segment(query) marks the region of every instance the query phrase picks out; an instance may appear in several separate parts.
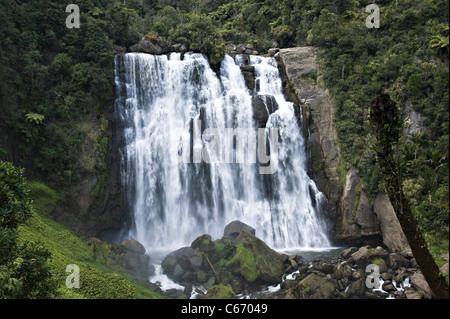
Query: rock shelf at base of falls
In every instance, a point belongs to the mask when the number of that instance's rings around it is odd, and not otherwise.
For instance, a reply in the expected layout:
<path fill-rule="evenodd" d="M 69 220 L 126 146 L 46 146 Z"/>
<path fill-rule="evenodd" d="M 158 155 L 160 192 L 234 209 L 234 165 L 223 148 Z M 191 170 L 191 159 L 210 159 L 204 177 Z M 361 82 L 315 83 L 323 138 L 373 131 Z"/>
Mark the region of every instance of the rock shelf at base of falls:
<path fill-rule="evenodd" d="M 239 221 L 234 221 L 226 227 L 222 238 L 212 241 L 211 236 L 204 234 L 195 239 L 189 247 L 183 247 L 166 256 L 161 265 L 164 272 L 168 277 L 185 287 L 184 295 L 178 294 L 178 298 L 189 298 L 189 292 L 197 287 L 204 288 L 195 295 L 199 298 L 221 298 L 220 293 L 227 287 L 224 297 L 228 299 L 234 294 L 238 298 L 283 299 L 382 299 L 390 298 L 401 299 L 432 298 L 432 294 L 412 255 L 392 253 L 381 247 L 351 247 L 343 250 L 338 257 L 316 257 L 310 260 L 298 255 L 279 254 L 254 235 L 254 228 Z M 365 271 L 368 265 L 375 265 L 379 271 L 377 286 L 368 287 L 369 275 L 373 274 Z"/>

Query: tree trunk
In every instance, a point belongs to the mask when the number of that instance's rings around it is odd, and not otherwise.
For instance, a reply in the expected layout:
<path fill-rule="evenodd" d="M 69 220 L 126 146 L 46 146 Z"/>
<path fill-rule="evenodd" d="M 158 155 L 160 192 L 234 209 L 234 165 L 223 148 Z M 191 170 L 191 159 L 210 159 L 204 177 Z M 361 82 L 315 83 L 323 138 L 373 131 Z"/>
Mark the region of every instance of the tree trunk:
<path fill-rule="evenodd" d="M 429 285 L 435 297 L 441 299 L 449 299 L 449 287 L 444 276 L 440 275 L 440 271 L 428 249 L 426 242 L 419 229 L 418 224 L 412 213 L 409 203 L 403 194 L 401 180 L 401 174 L 399 168 L 394 156 L 393 145 L 397 143 L 402 125 L 402 120 L 394 101 L 393 102 L 387 94 L 381 94 L 371 101 L 370 120 L 376 140 L 375 150 L 382 174 L 387 194 L 392 204 L 399 222 L 408 241 L 414 256 L 421 271 Z"/>

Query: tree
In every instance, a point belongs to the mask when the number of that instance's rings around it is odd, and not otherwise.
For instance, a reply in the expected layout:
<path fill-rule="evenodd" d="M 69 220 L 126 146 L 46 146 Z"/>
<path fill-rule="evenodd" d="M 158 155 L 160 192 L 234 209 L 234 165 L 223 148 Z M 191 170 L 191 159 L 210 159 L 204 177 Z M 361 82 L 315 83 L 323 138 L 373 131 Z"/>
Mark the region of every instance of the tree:
<path fill-rule="evenodd" d="M 443 299 L 449 299 L 449 288 L 444 276 L 441 275 L 438 267 L 429 251 L 425 240 L 420 231 L 416 220 L 402 190 L 402 185 L 398 157 L 398 142 L 403 125 L 403 121 L 396 103 L 392 100 L 388 94 L 382 93 L 371 101 L 369 124 L 376 139 L 374 147 L 383 177 L 386 191 L 393 206 L 397 217 L 411 248 L 413 254 L 418 264 L 420 269 L 436 298 Z M 394 150 L 396 145 L 396 153 Z"/>
<path fill-rule="evenodd" d="M 57 285 L 52 276 L 52 272 L 47 262 L 50 256 L 50 252 L 38 243 L 20 242 L 18 236 L 18 227 L 31 217 L 33 213 L 32 199 L 25 179 L 22 177 L 23 169 L 15 167 L 9 162 L 0 162 L 0 298 L 47 298 L 55 294 Z"/>

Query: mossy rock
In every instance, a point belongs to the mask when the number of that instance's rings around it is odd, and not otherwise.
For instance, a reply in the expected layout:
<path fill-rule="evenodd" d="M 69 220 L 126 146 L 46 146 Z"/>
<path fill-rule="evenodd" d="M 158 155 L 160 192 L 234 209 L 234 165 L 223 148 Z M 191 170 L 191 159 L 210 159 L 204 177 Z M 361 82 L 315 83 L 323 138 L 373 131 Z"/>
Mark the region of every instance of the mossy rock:
<path fill-rule="evenodd" d="M 261 240 L 254 235 L 246 231 L 242 231 L 241 234 L 232 242 L 238 247 L 241 243 L 246 248 L 251 251 L 254 257 L 256 268 L 259 272 L 258 278 L 264 282 L 270 284 L 280 283 L 284 272 L 284 267 L 282 262 L 281 262 L 279 254 L 268 246 Z"/>
<path fill-rule="evenodd" d="M 216 285 L 211 287 L 203 298 L 206 299 L 234 299 L 237 297 L 236 296 L 232 289 L 224 285 L 220 284 L 221 285 Z"/>
<path fill-rule="evenodd" d="M 227 263 L 227 267 L 230 267 L 234 273 L 240 273 L 248 282 L 253 282 L 259 277 L 260 273 L 256 266 L 255 257 L 251 250 L 247 249 L 241 242 L 236 248 L 236 253 L 232 259 Z"/>

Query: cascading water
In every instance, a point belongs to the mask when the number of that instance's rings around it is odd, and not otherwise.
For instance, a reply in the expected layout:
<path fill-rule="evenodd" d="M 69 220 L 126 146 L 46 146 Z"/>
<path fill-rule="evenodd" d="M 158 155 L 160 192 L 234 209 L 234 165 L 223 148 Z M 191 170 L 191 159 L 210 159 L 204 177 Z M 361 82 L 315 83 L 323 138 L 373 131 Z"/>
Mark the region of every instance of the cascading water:
<path fill-rule="evenodd" d="M 273 248 L 302 247 L 316 248 L 329 246 L 323 221 L 320 217 L 320 208 L 324 198 L 306 172 L 305 144 L 292 104 L 284 99 L 275 58 L 251 56 L 249 63 L 255 68 L 256 88 L 252 93 L 247 87 L 240 68 L 244 58 L 226 56 L 222 62 L 219 76 L 211 69 L 203 54 L 186 53 L 182 60 L 180 54 L 172 53 L 170 57 L 136 53 L 115 56 L 117 94 L 116 111 L 123 126 L 125 143 L 122 162 L 123 185 L 126 190 L 134 218 L 134 226 L 130 233 L 149 250 L 170 251 L 189 244 L 199 235 L 208 234 L 219 239 L 226 224 L 234 220 L 240 220 L 256 228 L 256 235 Z M 263 134 L 257 131 L 258 125 L 253 116 L 252 99 L 258 95 L 268 108 L 275 98 L 278 109 L 269 116 Z M 272 174 L 261 174 L 261 168 L 272 166 Z M 244 135 L 249 140 L 237 138 L 241 131 Z M 259 151 L 264 144 L 264 153 Z M 233 157 L 233 146 L 237 151 Z"/>

